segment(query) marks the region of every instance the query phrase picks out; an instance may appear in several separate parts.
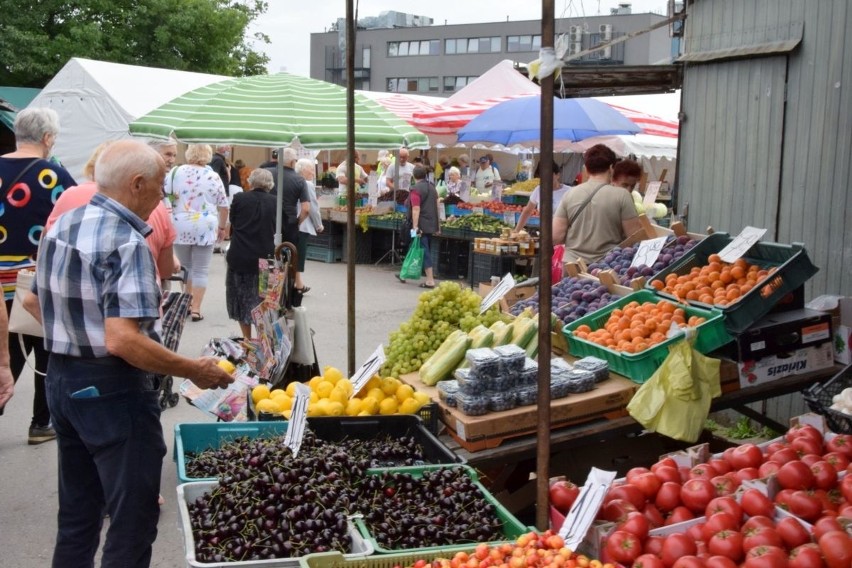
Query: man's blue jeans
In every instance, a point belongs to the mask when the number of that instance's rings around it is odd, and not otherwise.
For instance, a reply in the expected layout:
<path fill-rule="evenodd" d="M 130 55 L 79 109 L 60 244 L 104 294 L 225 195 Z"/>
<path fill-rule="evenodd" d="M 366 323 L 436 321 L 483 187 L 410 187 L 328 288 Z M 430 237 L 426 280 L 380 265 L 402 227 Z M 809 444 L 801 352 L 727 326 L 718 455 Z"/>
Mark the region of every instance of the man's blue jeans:
<path fill-rule="evenodd" d="M 118 358 L 85 359 L 51 354 L 48 368 L 47 397 L 57 435 L 59 458 L 59 500 L 58 531 L 53 560 L 54 568 L 92 567 L 105 514 L 109 514 L 110 520 L 102 557 L 102 567 L 147 567 L 150 563 L 153 543 L 156 538 L 159 513 L 158 499 L 162 464 L 166 449 L 162 431 L 155 379 Z M 99 392 L 98 396 L 81 398 L 73 393 L 94 386 Z"/>

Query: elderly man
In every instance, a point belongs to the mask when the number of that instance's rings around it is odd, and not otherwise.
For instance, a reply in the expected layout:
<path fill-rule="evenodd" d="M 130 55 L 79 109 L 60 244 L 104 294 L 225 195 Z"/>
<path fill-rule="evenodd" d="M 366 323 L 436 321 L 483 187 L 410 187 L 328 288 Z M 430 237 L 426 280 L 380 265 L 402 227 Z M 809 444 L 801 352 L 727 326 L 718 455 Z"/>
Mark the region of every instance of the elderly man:
<path fill-rule="evenodd" d="M 386 173 L 386 184 L 388 192 L 395 190 L 394 178 L 398 177 L 399 183 L 398 189 L 408 191 L 410 188 L 414 169 L 414 165 L 408 161 L 410 151 L 406 148 L 400 148 L 398 155 L 398 160 L 387 168 Z"/>
<path fill-rule="evenodd" d="M 157 502 L 163 457 L 166 451 L 160 420 L 157 385 L 151 373 L 189 377 L 201 388 L 225 387 L 234 380 L 210 357 L 187 359 L 160 344 L 160 295 L 153 258 L 144 238 L 152 230 L 144 223 L 161 199 L 166 164 L 156 151 L 137 141 L 121 140 L 107 147 L 96 162 L 95 175 L 98 191 L 89 204 L 64 214 L 42 240 L 38 255 L 36 284 L 23 303 L 30 313 L 44 321 L 46 349 L 50 352 L 47 391 L 59 448 L 59 499 L 58 530 L 52 566 L 92 566 L 105 513 L 111 520 L 102 555 L 102 566 L 149 566 L 160 511 Z"/>
<path fill-rule="evenodd" d="M 282 155 L 283 177 L 279 185 L 277 168 L 266 168 L 272 173 L 274 185 L 270 193 L 277 196 L 279 188 L 282 192 L 283 236 L 283 242 L 289 242 L 295 245 L 298 243 L 299 226 L 310 214 L 310 198 L 307 184 L 304 178 L 295 171 L 295 165 L 298 158 L 296 151 L 291 148 L 285 148 Z"/>

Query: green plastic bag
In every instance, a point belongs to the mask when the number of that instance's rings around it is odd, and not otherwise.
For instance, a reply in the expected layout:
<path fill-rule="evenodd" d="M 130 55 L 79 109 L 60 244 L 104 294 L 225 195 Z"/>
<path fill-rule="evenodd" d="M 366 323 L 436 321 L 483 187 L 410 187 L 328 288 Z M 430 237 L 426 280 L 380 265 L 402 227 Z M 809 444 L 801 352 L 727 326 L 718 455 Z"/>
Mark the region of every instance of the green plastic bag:
<path fill-rule="evenodd" d="M 416 280 L 421 278 L 423 266 L 424 250 L 421 244 L 420 236 L 414 236 L 412 240 L 405 258 L 402 264 L 400 275 L 400 279 L 405 280 Z"/>
<path fill-rule="evenodd" d="M 694 350 L 688 340 L 682 340 L 671 346 L 667 357 L 651 378 L 639 388 L 626 408 L 631 416 L 648 430 L 676 439 L 692 443 L 698 440 L 708 415 L 712 399 L 721 395 L 720 380 L 720 361 L 703 355 Z"/>

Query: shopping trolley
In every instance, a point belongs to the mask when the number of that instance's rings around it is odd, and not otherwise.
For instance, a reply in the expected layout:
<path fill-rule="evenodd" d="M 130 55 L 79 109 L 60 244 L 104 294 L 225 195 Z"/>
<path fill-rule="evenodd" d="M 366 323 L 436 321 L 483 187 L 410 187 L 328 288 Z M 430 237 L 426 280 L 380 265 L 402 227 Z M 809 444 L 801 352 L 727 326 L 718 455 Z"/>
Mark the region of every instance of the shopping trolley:
<path fill-rule="evenodd" d="M 185 286 L 187 278 L 187 270 L 182 266 L 180 271 L 171 276 L 163 287 L 162 320 L 162 344 L 167 348 L 176 352 L 178 349 L 185 322 L 190 312 L 192 295 L 186 291 Z M 173 392 L 174 380 L 171 375 L 159 375 L 160 383 L 159 403 L 162 410 L 178 405 L 179 400 L 179 393 Z M 172 290 L 167 288 L 173 281 L 180 284 L 180 290 Z"/>

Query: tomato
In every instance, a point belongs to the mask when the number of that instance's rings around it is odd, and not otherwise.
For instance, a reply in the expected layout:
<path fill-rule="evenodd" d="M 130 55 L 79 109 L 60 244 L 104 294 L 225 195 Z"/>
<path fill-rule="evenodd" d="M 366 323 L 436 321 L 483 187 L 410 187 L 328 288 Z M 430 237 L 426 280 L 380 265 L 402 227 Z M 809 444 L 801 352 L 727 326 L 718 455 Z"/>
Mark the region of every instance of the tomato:
<path fill-rule="evenodd" d="M 819 461 L 810 466 L 814 477 L 814 487 L 818 489 L 822 489 L 827 491 L 833 488 L 837 485 L 837 472 L 832 465 L 824 461 Z"/>
<path fill-rule="evenodd" d="M 786 447 L 779 450 L 774 453 L 769 457 L 769 461 L 773 461 L 782 465 L 795 460 L 798 461 L 798 455 L 795 450 L 789 447 Z"/>
<path fill-rule="evenodd" d="M 812 532 L 815 540 L 818 541 L 825 533 L 833 531 L 844 530 L 843 527 L 835 517 L 823 516 L 816 521 L 813 525 Z"/>
<path fill-rule="evenodd" d="M 715 488 L 709 479 L 701 478 L 695 478 L 687 481 L 682 485 L 680 498 L 683 504 L 692 511 L 698 513 L 702 513 L 713 498 L 717 496 Z"/>
<path fill-rule="evenodd" d="M 711 479 L 718 474 L 714 468 L 708 464 L 699 464 L 690 469 L 690 479 Z"/>
<path fill-rule="evenodd" d="M 711 555 L 722 555 L 738 563 L 744 556 L 743 542 L 744 538 L 740 532 L 733 530 L 722 530 L 712 535 L 708 540 L 708 548 Z"/>
<path fill-rule="evenodd" d="M 767 459 L 773 454 L 779 450 L 783 449 L 788 447 L 788 443 L 785 441 L 774 441 L 770 442 L 766 448 L 766 455 Z"/>
<path fill-rule="evenodd" d="M 717 475 L 722 475 L 727 473 L 732 470 L 732 466 L 727 460 L 718 458 L 711 458 L 707 462 L 712 468 L 716 470 Z"/>
<path fill-rule="evenodd" d="M 774 528 L 775 526 L 773 519 L 765 516 L 760 515 L 756 515 L 751 517 L 744 522 L 741 529 L 744 533 L 747 530 L 759 527 Z"/>
<path fill-rule="evenodd" d="M 825 563 L 828 568 L 849 568 L 852 564 L 852 538 L 843 531 L 831 531 L 826 533 L 819 539 L 818 544 L 825 560 Z"/>
<path fill-rule="evenodd" d="M 721 531 L 733 531 L 739 529 L 739 519 L 726 512 L 718 512 L 706 518 L 702 532 L 703 539 L 709 543 L 711 537 Z"/>
<path fill-rule="evenodd" d="M 744 512 L 750 516 L 756 516 L 760 515 L 771 518 L 774 514 L 774 504 L 769 498 L 758 490 L 753 488 L 748 488 L 741 495 L 740 502 Z"/>
<path fill-rule="evenodd" d="M 823 460 L 827 462 L 833 466 L 838 473 L 844 470 L 849 466 L 850 462 L 849 458 L 842 453 L 836 452 L 828 452 L 822 456 Z"/>
<path fill-rule="evenodd" d="M 645 507 L 642 512 L 648 521 L 651 528 L 656 528 L 664 525 L 665 520 L 662 514 L 659 510 L 655 505 L 648 503 Z"/>
<path fill-rule="evenodd" d="M 660 467 L 671 467 L 677 469 L 678 465 L 676 461 L 671 457 L 664 457 L 659 460 L 654 464 L 650 468 L 651 471 L 656 473 Z"/>
<path fill-rule="evenodd" d="M 765 478 L 776 473 L 781 466 L 776 462 L 771 461 L 767 461 L 760 465 L 758 469 L 758 474 L 761 479 Z"/>
<path fill-rule="evenodd" d="M 835 452 L 843 454 L 844 456 L 852 461 L 852 435 L 848 434 L 837 434 L 830 439 L 828 439 L 825 445 L 826 449 L 830 452 Z"/>
<path fill-rule="evenodd" d="M 645 553 L 636 558 L 630 568 L 665 568 L 665 566 L 660 558 L 653 554 Z"/>
<path fill-rule="evenodd" d="M 800 437 L 795 439 L 790 443 L 790 447 L 800 456 L 810 454 L 823 454 L 823 447 L 822 440 L 816 441 L 806 437 Z"/>
<path fill-rule="evenodd" d="M 665 526 L 680 523 L 695 518 L 695 514 L 687 508 L 683 506 L 676 506 L 672 511 L 665 521 Z"/>
<path fill-rule="evenodd" d="M 637 511 L 637 508 L 631 502 L 621 499 L 613 499 L 604 504 L 598 516 L 604 520 L 615 522 L 621 522 L 626 520 L 628 513 Z"/>
<path fill-rule="evenodd" d="M 775 496 L 774 501 L 777 505 L 786 510 L 790 511 L 790 503 L 793 493 L 796 491 L 792 489 L 781 489 Z"/>
<path fill-rule="evenodd" d="M 693 555 L 686 555 L 688 556 L 683 556 L 677 559 L 671 568 L 705 568 L 705 564 L 703 560 Z"/>
<path fill-rule="evenodd" d="M 676 507 L 681 504 L 681 495 L 682 487 L 680 483 L 672 482 L 666 482 L 661 485 L 654 502 L 656 506 L 661 512 L 666 513 L 671 511 Z"/>
<path fill-rule="evenodd" d="M 800 490 L 794 492 L 790 499 L 790 511 L 795 515 L 807 521 L 812 522 L 816 521 L 821 515 L 823 509 L 821 501 L 815 496 L 813 492 Z"/>
<path fill-rule="evenodd" d="M 852 476 L 848 472 L 840 483 L 840 487 L 841 493 L 843 497 L 848 503 L 852 504 Z"/>
<path fill-rule="evenodd" d="M 732 560 L 724 556 L 718 555 L 710 556 L 705 562 L 706 568 L 737 568 L 737 564 Z"/>
<path fill-rule="evenodd" d="M 704 541 L 704 529 L 705 523 L 699 522 L 687 527 L 685 533 L 697 543 Z"/>
<path fill-rule="evenodd" d="M 734 497 L 728 496 L 724 496 L 722 497 L 717 497 L 710 501 L 705 510 L 705 516 L 710 517 L 715 513 L 724 512 L 731 514 L 736 519 L 739 524 L 742 518 L 742 508 Z"/>
<path fill-rule="evenodd" d="M 643 548 L 646 553 L 653 554 L 658 557 L 661 555 L 662 547 L 665 537 L 661 536 L 649 536 L 644 543 Z"/>
<path fill-rule="evenodd" d="M 627 565 L 632 564 L 642 552 L 641 544 L 639 540 L 635 535 L 623 530 L 616 530 L 609 534 L 606 540 L 605 548 L 610 557 L 617 562 Z"/>
<path fill-rule="evenodd" d="M 789 568 L 823 568 L 825 566 L 819 546 L 813 543 L 808 543 L 797 547 L 792 550 L 789 555 Z"/>
<path fill-rule="evenodd" d="M 746 552 L 757 546 L 772 546 L 783 547 L 783 541 L 778 532 L 774 527 L 764 527 L 763 526 L 743 530 L 743 547 Z"/>
<path fill-rule="evenodd" d="M 822 461 L 822 456 L 815 454 L 805 454 L 800 457 L 801 461 L 810 467 L 814 465 L 817 461 Z"/>
<path fill-rule="evenodd" d="M 786 568 L 788 565 L 787 555 L 784 550 L 777 546 L 757 546 L 747 552 L 745 562 L 743 566 L 746 568 Z"/>
<path fill-rule="evenodd" d="M 711 483 L 714 485 L 715 491 L 715 495 L 720 497 L 721 496 L 732 495 L 736 490 L 738 486 L 738 483 L 733 481 L 731 478 L 725 475 L 717 475 L 711 479 Z"/>
<path fill-rule="evenodd" d="M 839 507 L 837 513 L 838 517 L 845 518 L 852 522 L 852 504 L 846 504 L 845 506 Z"/>
<path fill-rule="evenodd" d="M 697 552 L 696 543 L 684 534 L 678 533 L 669 535 L 664 540 L 660 554 L 662 560 L 665 565 L 669 567 L 673 566 L 677 559 L 684 556 L 693 555 Z"/>
<path fill-rule="evenodd" d="M 650 527 L 649 522 L 643 513 L 639 512 L 629 512 L 625 520 L 617 525 L 616 529 L 628 532 L 634 535 L 638 538 L 640 543 L 647 538 Z"/>
<path fill-rule="evenodd" d="M 637 474 L 631 482 L 631 484 L 639 489 L 647 500 L 654 498 L 663 483 L 656 474 L 652 472 Z"/>
<path fill-rule="evenodd" d="M 563 514 L 567 514 L 573 504 L 578 496 L 580 491 L 579 487 L 575 484 L 569 481 L 563 480 L 558 480 L 551 484 L 549 490 L 549 497 L 552 505 Z"/>
<path fill-rule="evenodd" d="M 605 501 L 605 503 L 614 499 L 619 499 L 627 501 L 633 505 L 637 510 L 641 510 L 645 505 L 646 501 L 646 497 L 638 487 L 629 483 L 628 484 L 620 485 L 612 487 L 607 494 Z"/>
<path fill-rule="evenodd" d="M 751 443 L 746 443 L 734 448 L 728 459 L 733 469 L 738 470 L 751 467 L 756 468 L 763 462 L 763 455 L 759 447 Z"/>
<path fill-rule="evenodd" d="M 791 550 L 805 543 L 811 542 L 811 537 L 809 531 L 796 519 L 791 517 L 787 517 L 776 523 L 776 529 L 784 544 L 787 549 Z"/>
<path fill-rule="evenodd" d="M 784 436 L 787 442 L 792 442 L 798 438 L 805 438 L 821 444 L 823 443 L 823 435 L 818 429 L 811 425 L 807 424 L 798 424 L 793 426 L 786 432 Z"/>
<path fill-rule="evenodd" d="M 843 500 L 839 490 L 835 488 L 829 491 L 818 489 L 814 490 L 814 493 L 821 501 L 824 513 L 831 512 L 837 512 Z"/>
<path fill-rule="evenodd" d="M 751 480 L 759 478 L 759 473 L 758 468 L 754 467 L 749 467 L 741 469 L 736 472 L 737 477 L 742 481 Z"/>
<path fill-rule="evenodd" d="M 634 467 L 627 471 L 625 477 L 628 483 L 632 483 L 634 477 L 642 473 L 646 473 L 650 471 L 650 469 L 643 467 Z"/>
<path fill-rule="evenodd" d="M 674 482 L 680 484 L 681 480 L 680 473 L 676 467 L 662 466 L 655 470 L 654 469 L 654 474 L 657 476 L 661 483 L 670 482 Z"/>
<path fill-rule="evenodd" d="M 814 475 L 809 466 L 799 460 L 792 460 L 780 466 L 776 474 L 777 479 L 779 483 L 783 488 L 796 489 L 810 489 L 814 487 Z"/>

